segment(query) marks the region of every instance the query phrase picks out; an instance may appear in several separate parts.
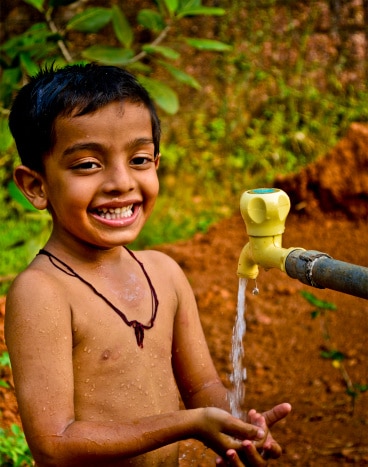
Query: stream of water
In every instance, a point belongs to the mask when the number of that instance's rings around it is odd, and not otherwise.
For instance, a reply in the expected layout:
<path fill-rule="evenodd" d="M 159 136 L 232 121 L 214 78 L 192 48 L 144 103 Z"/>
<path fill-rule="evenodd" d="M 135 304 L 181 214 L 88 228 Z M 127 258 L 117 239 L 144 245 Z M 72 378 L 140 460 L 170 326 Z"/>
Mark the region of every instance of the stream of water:
<path fill-rule="evenodd" d="M 246 370 L 243 366 L 243 361 L 244 351 L 243 340 L 246 330 L 246 324 L 245 317 L 246 305 L 245 296 L 247 284 L 247 279 L 243 278 L 239 278 L 238 294 L 237 301 L 237 314 L 232 336 L 232 349 L 231 353 L 232 371 L 230 378 L 233 388 L 229 393 L 231 414 L 238 418 L 242 418 L 243 412 L 241 407 L 245 394 L 245 389 L 244 382 L 246 379 Z"/>

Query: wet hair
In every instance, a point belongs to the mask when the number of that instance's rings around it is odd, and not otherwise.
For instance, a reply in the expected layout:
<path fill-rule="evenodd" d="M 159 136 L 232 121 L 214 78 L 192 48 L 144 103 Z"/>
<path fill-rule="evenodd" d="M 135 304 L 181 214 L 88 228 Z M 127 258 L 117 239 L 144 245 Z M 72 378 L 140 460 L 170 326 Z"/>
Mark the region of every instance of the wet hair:
<path fill-rule="evenodd" d="M 43 172 L 43 159 L 51 150 L 55 142 L 54 125 L 57 117 L 79 116 L 91 113 L 113 102 L 127 101 L 131 103 L 143 104 L 150 111 L 155 156 L 159 155 L 160 131 L 160 122 L 153 103 L 147 91 L 132 74 L 118 67 L 93 64 L 85 65 L 71 65 L 57 69 L 53 67 L 43 69 L 22 88 L 14 99 L 9 118 L 9 126 L 16 143 L 18 152 L 23 164 L 36 171 Z"/>

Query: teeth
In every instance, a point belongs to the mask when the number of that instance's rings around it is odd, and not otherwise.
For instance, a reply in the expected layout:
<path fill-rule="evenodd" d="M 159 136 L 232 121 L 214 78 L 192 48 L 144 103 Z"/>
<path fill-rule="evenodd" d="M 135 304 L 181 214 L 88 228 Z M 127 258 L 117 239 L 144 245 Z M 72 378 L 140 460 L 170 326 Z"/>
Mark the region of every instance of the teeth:
<path fill-rule="evenodd" d="M 128 217 L 132 216 L 133 212 L 133 204 L 131 204 L 131 205 L 119 208 L 106 208 L 98 209 L 97 211 L 100 216 L 101 217 L 109 220 L 114 219 L 128 218 Z"/>

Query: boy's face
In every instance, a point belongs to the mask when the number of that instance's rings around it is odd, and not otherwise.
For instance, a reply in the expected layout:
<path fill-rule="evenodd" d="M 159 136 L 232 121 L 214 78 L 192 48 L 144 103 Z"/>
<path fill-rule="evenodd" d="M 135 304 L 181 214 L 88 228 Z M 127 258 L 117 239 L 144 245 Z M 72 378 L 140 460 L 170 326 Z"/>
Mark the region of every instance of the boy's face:
<path fill-rule="evenodd" d="M 44 163 L 43 188 L 54 223 L 53 234 L 63 241 L 72 240 L 104 249 L 132 242 L 138 235 L 152 211 L 159 189 L 157 173 L 159 158 L 154 159 L 154 148 L 150 114 L 147 108 L 140 104 L 125 103 L 112 103 L 91 114 L 67 118 L 61 117 L 55 121 L 55 144 L 50 154 L 45 157 Z"/>

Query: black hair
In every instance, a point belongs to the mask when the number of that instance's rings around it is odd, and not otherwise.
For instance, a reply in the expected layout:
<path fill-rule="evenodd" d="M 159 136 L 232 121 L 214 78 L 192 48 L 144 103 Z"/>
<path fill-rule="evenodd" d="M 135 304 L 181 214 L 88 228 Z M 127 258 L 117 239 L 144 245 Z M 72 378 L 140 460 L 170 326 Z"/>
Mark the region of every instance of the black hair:
<path fill-rule="evenodd" d="M 18 152 L 23 164 L 36 171 L 43 172 L 43 158 L 52 148 L 54 144 L 54 125 L 57 117 L 78 116 L 93 112 L 110 103 L 124 100 L 133 103 L 142 103 L 150 111 L 155 156 L 159 155 L 160 133 L 160 122 L 153 103 L 147 91 L 132 74 L 118 67 L 93 64 L 85 65 L 70 65 L 56 70 L 53 66 L 41 70 L 20 90 L 14 100 L 9 117 L 9 126 L 16 143 Z"/>

